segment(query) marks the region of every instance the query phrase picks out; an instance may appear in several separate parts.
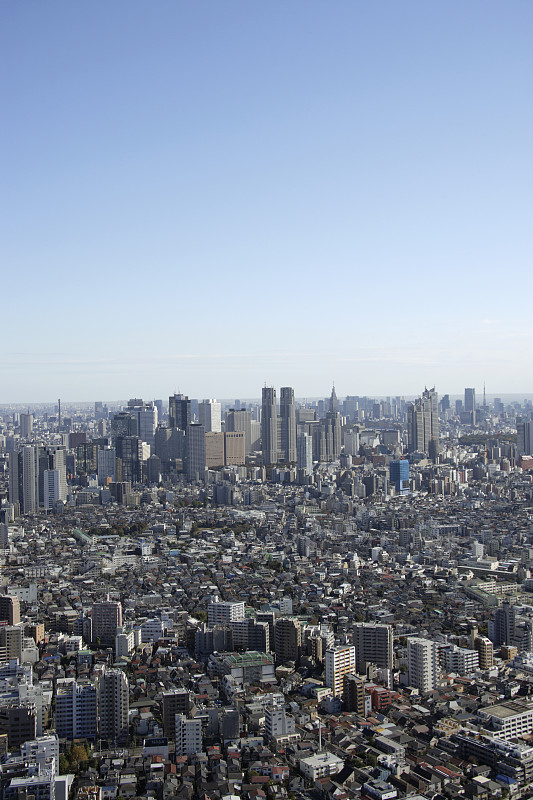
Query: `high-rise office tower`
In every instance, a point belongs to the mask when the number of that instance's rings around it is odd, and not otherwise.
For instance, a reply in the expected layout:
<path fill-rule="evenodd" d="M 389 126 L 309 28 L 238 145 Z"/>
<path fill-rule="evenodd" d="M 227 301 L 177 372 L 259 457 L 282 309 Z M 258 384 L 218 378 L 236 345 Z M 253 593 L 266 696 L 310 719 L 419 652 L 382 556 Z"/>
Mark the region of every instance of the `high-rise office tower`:
<path fill-rule="evenodd" d="M 58 469 L 50 469 L 44 471 L 43 478 L 43 487 L 44 491 L 43 506 L 46 509 L 54 509 L 56 503 L 59 501 L 65 502 L 67 494 L 66 478 L 63 472 Z"/>
<path fill-rule="evenodd" d="M 517 418 L 517 448 L 519 455 L 533 455 L 533 420 Z"/>
<path fill-rule="evenodd" d="M 240 465 L 245 464 L 245 431 L 227 431 L 223 434 L 224 438 L 224 443 L 225 465 L 229 466 L 233 464 Z"/>
<path fill-rule="evenodd" d="M 191 421 L 191 403 L 188 397 L 180 393 L 169 396 L 169 427 L 174 428 L 178 428 L 186 432 L 186 430 Z"/>
<path fill-rule="evenodd" d="M 11 454 L 9 466 L 9 498 L 11 503 L 19 504 L 23 514 L 37 510 L 39 503 L 38 462 L 38 447 L 31 445 L 25 445 L 22 449 Z"/>
<path fill-rule="evenodd" d="M 245 454 L 248 455 L 251 451 L 251 417 L 250 412 L 244 409 L 231 409 L 226 412 L 225 425 L 225 432 L 236 432 L 243 431 L 245 435 Z"/>
<path fill-rule="evenodd" d="M 115 439 L 116 463 L 116 473 L 117 481 L 128 481 L 132 483 L 139 483 L 142 478 L 143 448 L 141 439 L 137 436 L 117 436 Z"/>
<path fill-rule="evenodd" d="M 290 387 L 281 387 L 280 392 L 281 443 L 281 451 L 283 462 L 296 463 L 297 459 L 296 432 L 296 419 L 294 393 L 294 389 Z"/>
<path fill-rule="evenodd" d="M 406 459 L 401 459 L 399 460 L 392 460 L 389 465 L 389 475 L 391 483 L 395 485 L 396 494 L 404 494 L 409 492 L 409 461 Z"/>
<path fill-rule="evenodd" d="M 426 388 L 421 396 L 408 406 L 408 452 L 422 452 L 428 454 L 430 450 L 430 444 L 436 455 L 439 451 L 438 393 L 433 389 Z"/>
<path fill-rule="evenodd" d="M 126 742 L 128 734 L 129 694 L 128 681 L 124 672 L 119 669 L 106 668 L 98 681 L 98 702 L 100 737 L 115 742 Z"/>
<path fill-rule="evenodd" d="M 344 687 L 344 676 L 348 673 L 355 673 L 356 669 L 356 662 L 355 647 L 350 645 L 342 645 L 327 650 L 325 656 L 325 684 L 333 690 L 333 695 L 339 697 L 342 695 Z"/>
<path fill-rule="evenodd" d="M 336 393 L 334 383 L 332 389 L 329 401 L 329 411 L 334 413 L 339 412 L 339 404 Z"/>
<path fill-rule="evenodd" d="M 29 413 L 20 413 L 20 421 L 21 437 L 25 439 L 31 438 L 33 431 L 33 415 Z"/>
<path fill-rule="evenodd" d="M 111 434 L 113 438 L 120 436 L 138 436 L 138 420 L 136 416 L 128 411 L 122 411 L 117 413 L 116 413 L 111 421 Z"/>
<path fill-rule="evenodd" d="M 212 432 L 217 433 L 221 432 L 221 404 L 214 399 L 207 399 L 199 404 L 199 421 L 201 425 L 203 425 L 206 432 Z"/>
<path fill-rule="evenodd" d="M 262 390 L 262 408 L 261 431 L 263 462 L 266 465 L 276 464 L 278 461 L 278 422 L 276 392 L 275 388 L 271 387 L 264 387 Z"/>
<path fill-rule="evenodd" d="M 408 674 L 409 684 L 424 693 L 435 689 L 437 683 L 438 667 L 438 646 L 436 642 L 422 638 L 416 637 L 408 638 Z"/>
<path fill-rule="evenodd" d="M 187 476 L 190 481 L 204 481 L 205 474 L 206 460 L 205 430 L 203 426 L 197 423 L 191 423 L 187 426 L 186 437 L 186 448 Z"/>
<path fill-rule="evenodd" d="M 326 451 L 326 460 L 331 461 L 335 460 L 339 457 L 341 450 L 342 444 L 341 421 L 339 411 L 328 411 L 323 422 L 324 427 Z"/>
<path fill-rule="evenodd" d="M 205 432 L 205 462 L 208 469 L 224 466 L 225 462 L 225 434 L 221 432 Z"/>
<path fill-rule="evenodd" d="M 142 441 L 148 443 L 153 449 L 154 445 L 154 439 L 158 421 L 158 413 L 157 408 L 153 402 L 146 403 L 139 399 L 131 399 L 128 403 L 128 407 L 127 411 L 134 416 L 137 422 L 137 434 Z"/>
<path fill-rule="evenodd" d="M 356 660 L 361 673 L 365 670 L 368 663 L 372 663 L 381 668 L 392 670 L 393 666 L 393 635 L 392 626 L 388 624 L 368 623 L 356 623 L 354 626 L 354 643 L 356 655 Z"/>
<path fill-rule="evenodd" d="M 475 392 L 475 388 L 465 388 L 464 393 L 464 410 L 471 414 L 471 419 L 473 425 L 476 421 L 476 411 Z"/>
<path fill-rule="evenodd" d="M 313 459 L 312 436 L 306 433 L 303 433 L 298 436 L 297 445 L 298 445 L 297 452 L 298 461 L 297 464 L 299 469 L 304 470 L 305 475 L 311 475 L 313 470 Z"/>
<path fill-rule="evenodd" d="M 114 482 L 116 479 L 116 451 L 114 447 L 103 447 L 98 450 L 97 459 L 97 465 L 98 481 L 100 485 L 104 485 L 109 479 Z"/>

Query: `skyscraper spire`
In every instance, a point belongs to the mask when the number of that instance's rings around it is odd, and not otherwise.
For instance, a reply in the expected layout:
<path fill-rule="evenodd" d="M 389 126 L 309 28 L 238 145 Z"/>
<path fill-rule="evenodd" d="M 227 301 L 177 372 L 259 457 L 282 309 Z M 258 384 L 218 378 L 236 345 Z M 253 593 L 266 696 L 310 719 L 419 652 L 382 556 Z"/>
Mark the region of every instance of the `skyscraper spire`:
<path fill-rule="evenodd" d="M 333 381 L 333 383 L 332 390 L 330 398 L 330 406 L 329 410 L 335 412 L 339 411 L 339 405 L 335 389 L 335 385 Z"/>

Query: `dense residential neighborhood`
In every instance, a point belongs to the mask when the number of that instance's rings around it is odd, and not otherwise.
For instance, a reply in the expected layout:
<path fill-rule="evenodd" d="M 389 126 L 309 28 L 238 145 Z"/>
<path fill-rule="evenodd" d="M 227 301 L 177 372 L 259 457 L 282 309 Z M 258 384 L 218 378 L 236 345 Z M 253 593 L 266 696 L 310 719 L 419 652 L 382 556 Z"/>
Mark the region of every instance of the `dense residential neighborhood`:
<path fill-rule="evenodd" d="M 330 397 L 315 403 L 298 403 L 285 386 L 278 416 L 275 390 L 263 391 L 262 403 L 223 409 L 213 400 L 195 405 L 183 395 L 172 395 L 167 409 L 137 399 L 113 411 L 103 406 L 21 412 L 3 408 L 1 430 L 0 752 L 1 790 L 4 798 L 106 800 L 137 797 L 230 800 L 311 800 L 533 797 L 533 492 L 531 403 L 476 402 L 471 390 L 453 407 L 431 389 L 415 400 Z"/>

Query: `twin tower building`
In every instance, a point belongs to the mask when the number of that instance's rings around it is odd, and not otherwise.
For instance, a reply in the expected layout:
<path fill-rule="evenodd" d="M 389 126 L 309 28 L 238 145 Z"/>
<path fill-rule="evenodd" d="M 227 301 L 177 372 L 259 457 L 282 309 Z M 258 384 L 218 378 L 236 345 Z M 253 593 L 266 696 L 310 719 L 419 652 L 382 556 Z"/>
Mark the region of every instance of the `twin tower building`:
<path fill-rule="evenodd" d="M 333 461 L 340 455 L 342 444 L 341 416 L 339 412 L 338 402 L 334 387 L 329 402 L 329 408 L 324 419 L 317 420 L 314 409 L 299 408 L 296 412 L 293 387 L 282 387 L 280 391 L 279 414 L 275 387 L 266 387 L 262 388 L 261 435 L 263 463 L 267 465 L 274 465 L 278 463 L 297 463 L 298 468 L 311 473 L 313 461 Z"/>

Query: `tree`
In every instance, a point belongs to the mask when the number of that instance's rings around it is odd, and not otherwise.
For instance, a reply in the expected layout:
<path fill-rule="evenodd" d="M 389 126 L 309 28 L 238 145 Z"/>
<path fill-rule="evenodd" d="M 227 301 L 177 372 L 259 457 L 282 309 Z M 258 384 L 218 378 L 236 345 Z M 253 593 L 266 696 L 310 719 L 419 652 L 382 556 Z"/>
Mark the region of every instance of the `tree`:
<path fill-rule="evenodd" d="M 59 759 L 59 775 L 63 775 L 68 773 L 70 768 L 70 763 L 68 757 L 64 754 L 60 754 Z"/>

